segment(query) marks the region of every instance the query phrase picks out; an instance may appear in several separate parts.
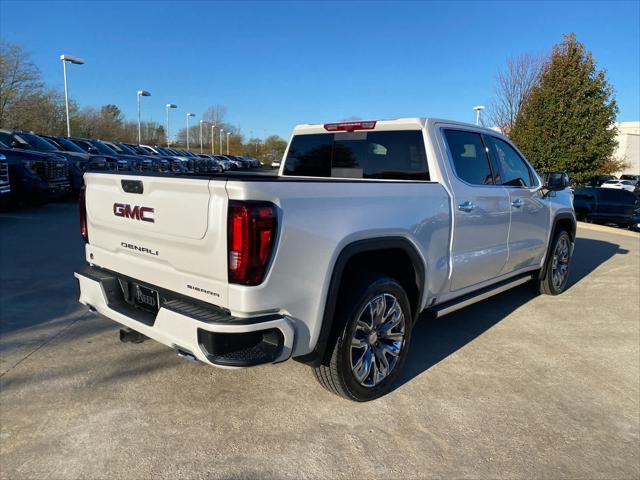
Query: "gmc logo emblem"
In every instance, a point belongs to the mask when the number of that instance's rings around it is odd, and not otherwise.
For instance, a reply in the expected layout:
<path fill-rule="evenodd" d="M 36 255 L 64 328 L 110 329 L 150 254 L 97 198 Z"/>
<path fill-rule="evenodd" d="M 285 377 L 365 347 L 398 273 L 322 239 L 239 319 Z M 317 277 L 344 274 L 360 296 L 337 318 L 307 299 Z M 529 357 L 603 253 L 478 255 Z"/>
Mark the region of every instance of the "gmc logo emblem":
<path fill-rule="evenodd" d="M 113 212 L 115 216 L 154 223 L 155 221 L 153 217 L 154 212 L 154 208 L 138 206 L 133 206 L 126 204 L 114 203 L 113 208 Z"/>

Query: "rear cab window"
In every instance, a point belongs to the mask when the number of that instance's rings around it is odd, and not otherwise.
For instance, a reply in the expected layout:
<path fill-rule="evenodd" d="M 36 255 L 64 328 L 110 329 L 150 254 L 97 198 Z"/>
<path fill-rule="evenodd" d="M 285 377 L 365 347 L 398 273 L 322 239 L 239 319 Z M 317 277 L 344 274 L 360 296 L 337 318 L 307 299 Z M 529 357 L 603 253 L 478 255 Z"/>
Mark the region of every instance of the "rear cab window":
<path fill-rule="evenodd" d="M 430 181 L 422 130 L 396 130 L 394 131 L 361 131 L 295 135 L 292 139 L 285 161 L 283 175 L 290 176 L 360 179 L 414 180 Z"/>

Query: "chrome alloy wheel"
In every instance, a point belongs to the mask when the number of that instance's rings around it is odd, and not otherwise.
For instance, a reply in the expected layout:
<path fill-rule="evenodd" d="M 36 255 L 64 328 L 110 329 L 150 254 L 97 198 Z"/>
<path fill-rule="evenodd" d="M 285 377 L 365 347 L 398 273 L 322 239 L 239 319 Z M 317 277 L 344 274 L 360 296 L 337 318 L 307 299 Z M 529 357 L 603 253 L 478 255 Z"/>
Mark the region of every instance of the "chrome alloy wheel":
<path fill-rule="evenodd" d="M 552 281 L 553 285 L 556 290 L 561 290 L 568 277 L 570 251 L 571 248 L 568 240 L 565 235 L 559 239 L 554 250 L 551 267 L 552 273 Z"/>
<path fill-rule="evenodd" d="M 405 317 L 399 302 L 395 296 L 385 293 L 375 297 L 364 306 L 359 315 L 351 341 L 350 349 L 350 363 L 353 375 L 358 383 L 365 387 L 374 387 L 386 378 L 393 370 L 397 363 L 404 344 L 405 336 Z"/>

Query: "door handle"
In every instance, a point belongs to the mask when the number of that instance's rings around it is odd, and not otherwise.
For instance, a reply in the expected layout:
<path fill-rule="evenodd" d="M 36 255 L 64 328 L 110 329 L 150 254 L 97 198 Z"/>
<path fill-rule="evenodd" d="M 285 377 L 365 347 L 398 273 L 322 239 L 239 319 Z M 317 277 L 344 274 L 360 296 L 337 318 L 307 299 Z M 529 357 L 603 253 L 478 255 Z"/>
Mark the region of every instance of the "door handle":
<path fill-rule="evenodd" d="M 476 206 L 472 202 L 466 201 L 458 205 L 458 209 L 465 212 L 470 212 L 474 210 Z"/>
<path fill-rule="evenodd" d="M 513 200 L 511 204 L 512 204 L 513 207 L 520 208 L 524 205 L 524 203 L 520 198 Z"/>

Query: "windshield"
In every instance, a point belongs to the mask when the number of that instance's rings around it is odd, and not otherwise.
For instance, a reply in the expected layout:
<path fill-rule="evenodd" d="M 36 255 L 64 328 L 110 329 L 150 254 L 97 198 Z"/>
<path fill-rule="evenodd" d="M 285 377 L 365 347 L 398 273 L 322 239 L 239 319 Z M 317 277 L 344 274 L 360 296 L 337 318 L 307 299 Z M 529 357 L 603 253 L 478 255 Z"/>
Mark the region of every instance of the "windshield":
<path fill-rule="evenodd" d="M 425 149 L 421 130 L 399 130 L 397 131 L 362 131 L 297 135 L 292 139 L 285 162 L 284 174 L 290 176 L 299 176 L 374 179 L 430 180 Z"/>
<path fill-rule="evenodd" d="M 24 143 L 28 144 L 31 149 L 39 151 L 50 152 L 55 152 L 59 150 L 50 143 L 43 139 L 35 135 L 31 134 L 26 134 L 22 133 L 13 135 Z"/>
<path fill-rule="evenodd" d="M 123 144 L 116 144 L 118 145 L 114 145 L 118 148 L 121 153 L 123 153 L 131 155 L 136 155 L 136 152 L 127 146 Z"/>
<path fill-rule="evenodd" d="M 85 151 L 77 145 L 71 141 L 64 138 L 57 138 L 56 137 L 55 142 L 59 143 L 66 151 L 69 151 L 79 153 L 85 153 Z"/>
<path fill-rule="evenodd" d="M 100 152 L 100 153 L 108 155 L 117 155 L 117 152 L 100 141 L 96 140 L 95 140 L 90 143 Z"/>

